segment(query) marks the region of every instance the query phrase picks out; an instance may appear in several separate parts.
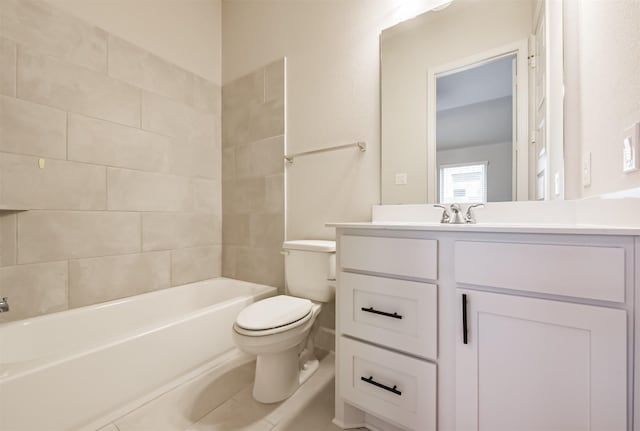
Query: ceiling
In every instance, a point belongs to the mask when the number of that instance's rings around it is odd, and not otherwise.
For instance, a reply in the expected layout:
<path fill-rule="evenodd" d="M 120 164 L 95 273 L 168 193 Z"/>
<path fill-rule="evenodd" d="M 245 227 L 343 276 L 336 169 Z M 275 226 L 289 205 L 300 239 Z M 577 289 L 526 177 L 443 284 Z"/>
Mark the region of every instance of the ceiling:
<path fill-rule="evenodd" d="M 437 77 L 437 150 L 506 142 L 511 142 L 513 129 L 512 108 L 512 60 L 514 56 L 508 56 L 471 68 Z"/>

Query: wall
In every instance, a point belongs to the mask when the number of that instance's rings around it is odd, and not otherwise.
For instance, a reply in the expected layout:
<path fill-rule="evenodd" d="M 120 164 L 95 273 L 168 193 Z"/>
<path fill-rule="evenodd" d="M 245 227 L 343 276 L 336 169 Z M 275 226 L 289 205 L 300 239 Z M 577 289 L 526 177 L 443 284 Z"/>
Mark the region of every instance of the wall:
<path fill-rule="evenodd" d="M 327 221 L 353 220 L 370 220 L 371 205 L 379 202 L 379 31 L 405 17 L 404 13 L 419 13 L 427 7 L 420 3 L 421 10 L 410 10 L 401 4 L 410 2 L 395 0 L 350 0 L 302 1 L 294 0 L 272 1 L 246 0 L 242 1 L 223 1 L 223 82 L 229 82 L 279 58 L 287 56 L 287 153 L 294 153 L 364 140 L 369 144 L 366 154 L 353 149 L 297 158 L 287 169 L 287 238 L 292 239 L 317 238 L 334 238 L 335 230 L 323 227 Z"/>
<path fill-rule="evenodd" d="M 487 202 L 503 202 L 512 200 L 512 142 L 505 143 L 499 143 L 442 150 L 437 151 L 437 161 L 438 165 L 478 162 L 487 161 Z"/>
<path fill-rule="evenodd" d="M 84 20 L 93 24 L 171 62 L 203 77 L 219 85 L 221 84 L 221 0 L 46 0 L 49 2 Z"/>
<path fill-rule="evenodd" d="M 381 89 L 381 98 L 383 102 L 382 121 L 382 203 L 389 204 L 427 203 L 427 98 L 427 69 L 439 66 L 492 49 L 527 39 L 531 31 L 533 8 L 531 2 L 504 0 L 488 1 L 458 1 L 442 11 L 429 13 L 384 32 L 381 47 L 382 63 L 381 72 L 384 79 Z M 408 185 L 395 185 L 395 173 L 407 173 Z"/>
<path fill-rule="evenodd" d="M 573 31 L 565 33 L 566 45 L 566 55 L 570 62 L 567 67 L 576 73 L 566 89 L 565 115 L 569 118 L 565 150 L 574 157 L 568 158 L 571 168 L 567 173 L 567 197 L 576 198 L 593 196 L 616 191 L 640 187 L 640 172 L 625 175 L 622 171 L 622 144 L 623 130 L 640 120 L 640 31 L 640 3 L 636 0 L 621 0 L 606 2 L 582 0 L 565 6 L 574 14 L 568 25 Z M 582 174 L 579 163 L 588 151 L 592 156 L 592 177 L 590 186 L 582 188 Z"/>
<path fill-rule="evenodd" d="M 5 321 L 72 308 L 209 278 L 220 274 L 221 252 L 220 143 L 219 86 L 90 24 L 42 2 L 27 0 L 1 0 L 0 19 L 0 173 L 0 205 L 30 209 L 23 212 L 0 212 L 0 296 L 9 296 L 12 312 L 0 316 Z"/>
<path fill-rule="evenodd" d="M 285 233 L 284 171 L 285 125 L 285 60 L 281 59 L 240 78 L 227 83 L 223 88 L 222 104 L 223 124 L 222 142 L 223 276 L 284 288 L 284 263 L 281 251 Z"/>

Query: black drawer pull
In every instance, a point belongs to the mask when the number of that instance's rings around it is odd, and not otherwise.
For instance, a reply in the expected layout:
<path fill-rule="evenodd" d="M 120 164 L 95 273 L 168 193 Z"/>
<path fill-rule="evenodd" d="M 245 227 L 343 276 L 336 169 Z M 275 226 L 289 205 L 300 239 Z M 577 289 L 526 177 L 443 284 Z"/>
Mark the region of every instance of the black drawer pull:
<path fill-rule="evenodd" d="M 462 294 L 462 318 L 463 344 L 468 344 L 468 332 L 467 311 L 467 296 L 466 294 Z"/>
<path fill-rule="evenodd" d="M 372 307 L 366 308 L 361 306 L 361 310 L 367 312 L 371 313 L 385 316 L 398 319 L 402 319 L 404 317 L 403 316 L 396 313 L 397 312 L 391 313 L 384 312 L 382 311 L 376 310 Z"/>
<path fill-rule="evenodd" d="M 396 385 L 395 384 L 392 388 L 378 382 L 374 381 L 372 376 L 368 377 L 370 378 L 361 377 L 361 380 L 380 388 L 381 388 L 388 391 L 400 396 L 402 395 L 402 392 L 398 390 Z"/>

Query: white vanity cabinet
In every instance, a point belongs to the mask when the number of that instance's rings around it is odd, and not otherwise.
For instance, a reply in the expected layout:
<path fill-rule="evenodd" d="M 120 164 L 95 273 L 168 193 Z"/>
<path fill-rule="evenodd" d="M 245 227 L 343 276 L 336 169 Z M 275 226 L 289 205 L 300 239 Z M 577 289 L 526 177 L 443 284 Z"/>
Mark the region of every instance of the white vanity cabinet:
<path fill-rule="evenodd" d="M 338 267 L 336 346 L 336 424 L 346 429 L 363 425 L 383 431 L 411 430 L 420 431 L 563 431 L 578 430 L 623 431 L 633 429 L 634 319 L 636 240 L 633 235 L 612 235 L 574 232 L 553 234 L 553 229 L 528 232 L 495 232 L 434 227 L 403 227 L 347 224 L 337 225 Z"/>
<path fill-rule="evenodd" d="M 625 310 L 460 289 L 457 296 L 467 303 L 467 339 L 463 340 L 463 328 L 456 348 L 456 431 L 484 430 L 499 431 L 580 430 L 623 431 L 627 429 L 627 331 Z"/>
<path fill-rule="evenodd" d="M 437 367 L 435 363 L 437 356 L 438 287 L 435 283 L 438 271 L 438 241 L 426 238 L 378 237 L 356 235 L 343 235 L 339 239 L 337 306 L 337 318 L 340 337 L 337 341 L 339 356 L 337 363 L 337 387 L 341 398 L 364 411 L 374 412 L 378 417 L 408 429 L 436 431 Z M 340 419 L 339 425 L 346 427 L 353 426 L 353 422 Z M 357 425 L 364 425 L 362 418 Z"/>

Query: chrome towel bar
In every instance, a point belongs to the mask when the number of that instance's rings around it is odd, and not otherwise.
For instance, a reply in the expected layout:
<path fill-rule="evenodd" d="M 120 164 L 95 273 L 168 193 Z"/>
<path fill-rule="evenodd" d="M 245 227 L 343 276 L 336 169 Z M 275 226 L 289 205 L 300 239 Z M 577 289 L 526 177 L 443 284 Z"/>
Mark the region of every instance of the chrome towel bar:
<path fill-rule="evenodd" d="M 367 148 L 367 143 L 360 141 L 359 142 L 331 147 L 303 152 L 295 154 L 289 155 L 285 155 L 284 157 L 287 162 L 292 163 L 296 157 L 304 156 L 314 154 L 332 151 L 354 147 L 358 147 L 361 152 L 365 152 Z"/>

